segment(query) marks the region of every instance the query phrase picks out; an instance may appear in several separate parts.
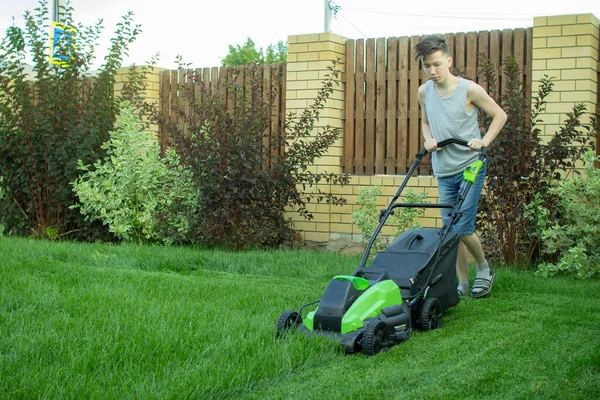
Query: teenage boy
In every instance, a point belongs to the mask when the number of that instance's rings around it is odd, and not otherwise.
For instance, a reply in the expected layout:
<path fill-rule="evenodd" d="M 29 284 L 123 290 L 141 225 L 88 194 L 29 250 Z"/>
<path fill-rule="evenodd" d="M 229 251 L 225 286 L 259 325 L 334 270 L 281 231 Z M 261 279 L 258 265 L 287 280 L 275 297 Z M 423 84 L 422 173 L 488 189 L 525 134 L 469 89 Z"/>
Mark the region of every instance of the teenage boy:
<path fill-rule="evenodd" d="M 453 62 L 447 43 L 443 37 L 433 35 L 425 37 L 414 46 L 415 58 L 421 62 L 424 71 L 429 80 L 419 88 L 418 95 L 421 108 L 422 130 L 425 141 L 425 148 L 432 153 L 432 161 L 433 171 L 438 180 L 439 203 L 452 204 L 456 202 L 464 170 L 477 159 L 479 150 L 490 145 L 505 124 L 507 118 L 506 114 L 481 86 L 473 82 L 454 75 L 450 71 Z M 469 252 L 475 260 L 477 272 L 471 293 L 471 297 L 483 297 L 490 292 L 494 279 L 494 273 L 490 269 L 478 237 L 475 232 L 475 224 L 478 202 L 485 178 L 486 168 L 485 164 L 480 171 L 463 204 L 461 220 L 452 228 L 460 237 L 457 261 L 457 272 L 459 280 L 458 291 L 461 296 L 469 293 L 468 271 L 467 266 Z M 479 109 L 492 117 L 492 121 L 486 133 L 482 137 L 477 121 Z M 437 142 L 451 138 L 461 139 L 468 142 L 469 149 L 453 144 L 439 148 Z M 449 214 L 448 210 L 442 210 L 442 217 L 445 221 Z"/>

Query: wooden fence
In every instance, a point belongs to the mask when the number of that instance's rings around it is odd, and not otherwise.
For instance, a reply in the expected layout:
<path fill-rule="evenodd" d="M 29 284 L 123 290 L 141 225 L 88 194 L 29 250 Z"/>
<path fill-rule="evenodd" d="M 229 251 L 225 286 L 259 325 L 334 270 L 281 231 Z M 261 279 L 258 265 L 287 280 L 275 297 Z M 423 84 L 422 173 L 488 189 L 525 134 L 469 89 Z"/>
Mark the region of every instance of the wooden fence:
<path fill-rule="evenodd" d="M 418 97 L 418 87 L 427 80 L 413 54 L 412 48 L 420 40 L 419 36 L 408 37 L 348 40 L 346 44 L 346 71 L 343 79 L 346 84 L 345 101 L 344 153 L 343 160 L 344 172 L 360 175 L 385 174 L 392 175 L 405 173 L 422 146 Z M 532 57 L 532 28 L 511 30 L 448 34 L 444 35 L 449 45 L 453 61 L 454 73 L 476 81 L 487 89 L 479 66 L 480 54 L 490 60 L 496 68 L 497 86 L 501 96 L 504 86 L 502 75 L 502 61 L 509 56 L 514 57 L 522 72 L 523 85 L 526 95 L 530 96 Z M 419 174 L 431 174 L 430 164 L 424 162 Z"/>
<path fill-rule="evenodd" d="M 228 109 L 232 110 L 241 95 L 251 95 L 251 82 L 253 73 L 257 73 L 259 78 L 262 82 L 262 99 L 267 103 L 271 101 L 273 106 L 271 124 L 263 134 L 267 141 L 280 132 L 285 120 L 286 110 L 286 87 L 285 83 L 286 63 L 280 64 L 265 64 L 254 67 L 250 65 L 246 66 L 202 68 L 191 70 L 166 70 L 161 73 L 160 82 L 160 111 L 163 119 L 168 124 L 159 124 L 159 138 L 163 152 L 170 143 L 169 129 L 176 129 L 185 132 L 189 124 L 194 118 L 193 102 L 200 103 L 208 100 L 207 94 L 216 95 L 228 105 Z"/>

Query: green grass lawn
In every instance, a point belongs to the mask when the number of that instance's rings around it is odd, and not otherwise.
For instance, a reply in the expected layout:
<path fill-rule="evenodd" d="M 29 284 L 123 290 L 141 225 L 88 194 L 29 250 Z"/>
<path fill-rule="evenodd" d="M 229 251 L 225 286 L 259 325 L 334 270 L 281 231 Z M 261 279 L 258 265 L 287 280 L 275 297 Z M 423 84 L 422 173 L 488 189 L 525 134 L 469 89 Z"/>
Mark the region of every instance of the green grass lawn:
<path fill-rule="evenodd" d="M 353 273 L 361 258 L 306 251 L 254 251 L 238 253 L 210 250 L 123 245 L 56 243 L 4 237 L 0 239 L 0 398 L 155 399 L 209 398 L 286 399 L 456 399 L 479 398 L 523 399 L 596 399 L 600 391 L 600 282 L 564 278 L 544 279 L 525 272 L 498 270 L 493 292 L 487 299 L 466 299 L 445 314 L 444 328 L 426 333 L 414 331 L 412 339 L 376 356 L 346 355 L 329 340 L 293 335 L 280 339 L 275 338 L 275 323 L 282 312 L 319 298 L 333 275 Z"/>

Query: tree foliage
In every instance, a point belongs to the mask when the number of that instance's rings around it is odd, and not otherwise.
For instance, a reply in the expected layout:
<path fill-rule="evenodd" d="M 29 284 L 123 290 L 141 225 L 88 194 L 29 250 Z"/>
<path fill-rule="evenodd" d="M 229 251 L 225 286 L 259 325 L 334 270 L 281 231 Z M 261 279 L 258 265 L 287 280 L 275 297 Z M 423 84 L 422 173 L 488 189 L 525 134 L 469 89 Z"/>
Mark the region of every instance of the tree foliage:
<path fill-rule="evenodd" d="M 287 61 L 287 45 L 282 41 L 278 41 L 276 45 L 270 44 L 264 52 L 262 48 L 257 49 L 254 42 L 251 38 L 247 38 L 247 40 L 243 45 L 229 46 L 229 52 L 223 59 L 221 64 L 224 66 L 247 65 L 257 61 L 260 63 L 282 63 Z"/>
<path fill-rule="evenodd" d="M 92 79 L 91 72 L 95 58 L 94 51 L 103 28 L 100 21 L 94 26 L 85 27 L 73 21 L 70 3 L 63 9 L 61 19 L 65 25 L 77 27 L 77 33 L 69 62 L 65 65 L 53 65 L 48 58 L 49 31 L 47 23 L 50 17 L 46 1 L 40 1 L 34 13 L 25 12 L 25 27 L 10 26 L 0 48 L 0 169 L 1 182 L 4 195 L 0 205 L 7 231 L 22 234 L 30 233 L 39 237 L 57 237 L 75 232 L 81 237 L 92 238 L 97 230 L 90 229 L 79 214 L 68 207 L 76 201 L 69 184 L 77 175 L 77 159 L 89 164 L 103 155 L 101 144 L 108 139 L 108 132 L 113 126 L 117 110 L 113 97 L 114 76 L 130 46 L 140 32 L 140 26 L 134 25 L 132 13 L 126 14 L 116 28 L 109 51 L 96 75 Z M 33 60 L 33 77 L 28 76 L 26 68 L 28 58 Z"/>

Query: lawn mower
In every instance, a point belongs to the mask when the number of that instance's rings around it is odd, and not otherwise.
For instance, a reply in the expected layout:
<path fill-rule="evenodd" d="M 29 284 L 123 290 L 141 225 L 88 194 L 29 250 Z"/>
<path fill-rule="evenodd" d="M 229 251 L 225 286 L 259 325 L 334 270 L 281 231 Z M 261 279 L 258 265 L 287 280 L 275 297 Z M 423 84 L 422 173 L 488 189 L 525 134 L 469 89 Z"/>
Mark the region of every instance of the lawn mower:
<path fill-rule="evenodd" d="M 347 353 L 361 352 L 368 355 L 374 355 L 410 338 L 412 326 L 424 331 L 442 328 L 444 310 L 457 305 L 460 299 L 457 290 L 456 265 L 459 237 L 451 228 L 461 217 L 460 209 L 486 157 L 485 148 L 480 152 L 478 159 L 465 170 L 463 183 L 456 204 L 429 204 L 397 202 L 409 179 L 427 152 L 424 148 L 417 155 L 405 178 L 387 208 L 381 211 L 377 228 L 367 244 L 361 264 L 353 275 L 334 276 L 320 299 L 301 306 L 298 311 L 286 311 L 279 318 L 277 324 L 277 336 L 293 331 L 301 331 L 310 335 L 324 335 L 339 343 Z M 366 265 L 376 238 L 390 215 L 399 207 L 451 209 L 450 216 L 441 228 L 424 228 L 406 231 L 384 250 L 376 255 L 370 265 Z M 455 139 L 448 139 L 437 144 L 441 148 L 448 145 L 467 146 L 467 142 Z M 319 304 L 303 318 L 303 310 Z"/>

